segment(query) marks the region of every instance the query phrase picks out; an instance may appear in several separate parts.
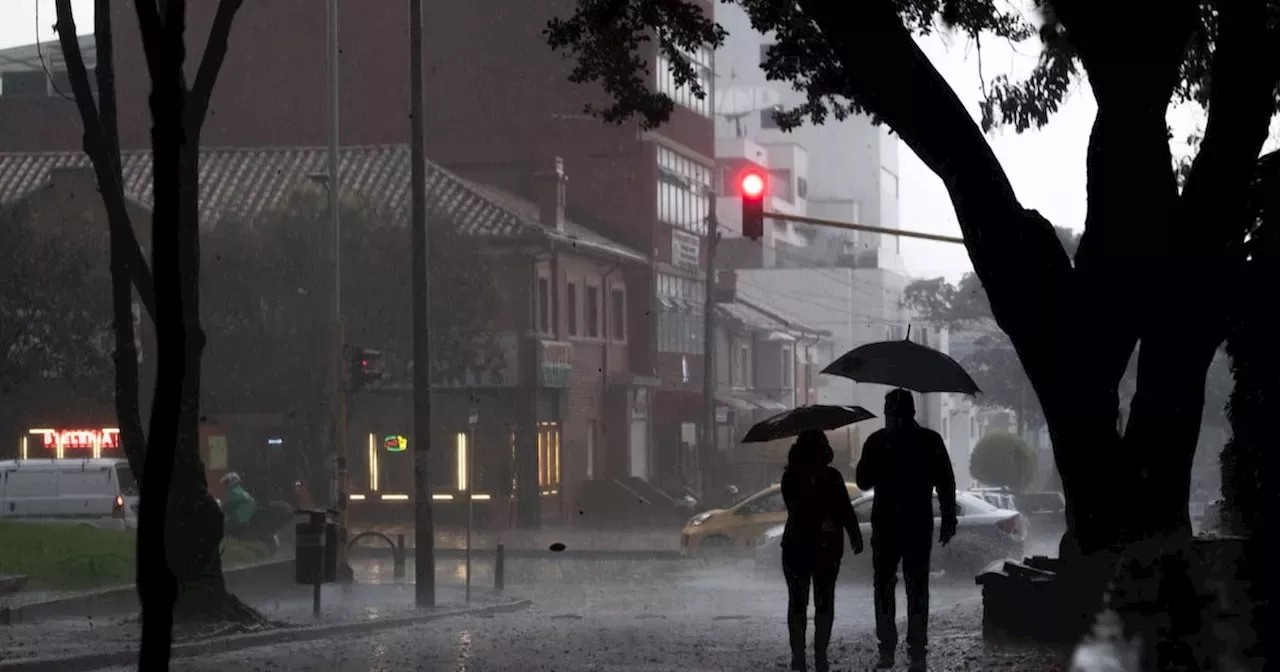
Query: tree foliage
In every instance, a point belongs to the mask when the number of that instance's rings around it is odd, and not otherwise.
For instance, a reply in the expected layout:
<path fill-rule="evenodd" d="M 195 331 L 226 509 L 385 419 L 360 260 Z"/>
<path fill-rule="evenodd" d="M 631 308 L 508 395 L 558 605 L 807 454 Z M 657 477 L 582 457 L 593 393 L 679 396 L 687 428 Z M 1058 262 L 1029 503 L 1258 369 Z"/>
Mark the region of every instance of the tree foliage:
<path fill-rule="evenodd" d="M 101 232 L 89 230 L 70 236 L 53 234 L 45 222 L 35 222 L 25 207 L 9 207 L 0 212 L 0 344 L 5 348 L 0 354 L 0 393 L 9 394 L 37 384 L 51 384 L 63 391 L 87 398 L 102 399 L 111 396 L 111 354 L 114 348 L 106 258 Z"/>
<path fill-rule="evenodd" d="M 213 374 L 206 391 L 211 404 L 224 408 L 246 403 L 287 411 L 325 413 L 326 371 L 314 364 L 329 357 L 332 273 L 326 200 L 320 192 L 300 189 L 289 196 L 283 205 L 250 222 L 225 220 L 205 236 L 204 251 L 210 281 L 204 284 Z M 341 200 L 343 310 L 347 343 L 381 351 L 390 383 L 407 384 L 412 348 L 409 230 L 366 200 L 354 197 Z M 483 349 L 488 328 L 499 307 L 490 261 L 483 255 L 478 240 L 464 236 L 450 220 L 436 219 L 429 226 L 431 241 L 433 370 L 436 379 L 459 377 Z"/>
<path fill-rule="evenodd" d="M 1037 466 L 1037 456 L 1031 445 L 1022 438 L 1010 433 L 1002 432 L 993 432 L 982 437 L 974 448 L 970 456 L 969 470 L 972 477 L 984 485 L 996 487 L 1007 487 L 1016 492 L 1021 492 L 1031 483 L 1035 475 Z"/>
<path fill-rule="evenodd" d="M 1238 289 L 1251 262 L 1244 242 L 1254 223 L 1246 199 L 1271 119 L 1280 105 L 1280 3 L 1267 0 L 1131 0 L 1114 4 L 1082 0 L 1036 0 L 1036 23 L 1007 3 L 990 0 L 737 0 L 757 30 L 773 36 L 763 67 L 770 79 L 792 82 L 807 101 L 778 118 L 783 127 L 861 112 L 888 126 L 944 184 L 995 323 L 1008 338 L 1042 406 L 1067 502 L 1068 530 L 1059 553 L 1088 567 L 1111 568 L 1119 552 L 1158 546 L 1139 542 L 1186 539 L 1190 532 L 1188 479 L 1198 444 L 1207 372 L 1227 334 L 1230 307 L 1222 298 Z M 598 85 L 613 100 L 604 117 L 651 127 L 666 121 L 670 98 L 652 86 L 646 58 L 633 50 L 654 44 L 669 56 L 677 81 L 695 80 L 686 53 L 723 44 L 724 33 L 694 0 L 577 0 L 575 14 L 548 24 L 547 42 L 577 63 L 572 78 Z M 1086 156 L 1088 212 L 1078 248 L 1069 255 L 1050 221 L 1022 203 L 983 132 L 1001 123 L 1031 129 L 1048 121 L 1075 80 L 1089 83 L 1097 109 Z M 976 121 L 914 40 L 940 25 L 978 40 L 1040 38 L 1040 63 L 1025 81 L 999 80 L 985 90 L 982 121 Z M 1207 109 L 1205 133 L 1180 189 L 1169 141 L 1167 110 L 1181 100 Z M 1178 645 L 1193 619 L 1177 618 L 1152 662 L 1156 669 L 1187 669 L 1186 649 Z M 1090 583 L 1067 613 L 1087 613 L 1100 603 L 1106 569 L 1080 572 Z M 1137 352 L 1136 383 L 1127 422 L 1120 430 L 1121 383 Z M 1145 512 L 1140 516 L 1115 516 L 1117 505 Z"/>

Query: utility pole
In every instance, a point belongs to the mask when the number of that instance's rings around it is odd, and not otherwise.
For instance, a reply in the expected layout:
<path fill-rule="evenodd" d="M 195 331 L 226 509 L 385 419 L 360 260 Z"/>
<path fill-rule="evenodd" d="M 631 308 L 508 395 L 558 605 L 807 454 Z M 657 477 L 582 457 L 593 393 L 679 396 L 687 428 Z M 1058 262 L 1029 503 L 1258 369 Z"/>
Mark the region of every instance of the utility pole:
<path fill-rule="evenodd" d="M 413 356 L 413 408 L 415 535 L 415 603 L 418 608 L 431 608 L 435 606 L 435 578 L 434 533 L 428 462 L 431 439 L 431 413 L 429 315 L 428 239 L 426 218 L 425 131 L 423 78 L 423 25 L 422 0 L 409 0 L 410 39 L 411 113 L 412 274 Z"/>
<path fill-rule="evenodd" d="M 716 456 L 716 408 L 715 393 L 716 389 L 715 314 L 716 275 L 715 260 L 719 235 L 716 208 L 717 196 L 713 190 L 708 189 L 707 233 L 705 237 L 706 259 L 704 314 L 704 369 L 703 373 L 704 401 L 704 414 L 702 443 L 703 449 L 700 454 L 702 495 L 704 502 L 710 498 L 713 485 L 711 474 L 712 464 Z"/>
<path fill-rule="evenodd" d="M 337 564 L 340 582 L 348 582 L 353 578 L 346 551 L 346 540 L 348 536 L 348 458 L 346 429 L 347 403 L 344 376 L 345 361 L 343 344 L 345 336 L 341 299 L 341 230 L 339 201 L 340 187 L 338 146 L 339 122 L 338 9 L 337 0 L 327 0 L 327 44 L 326 55 L 328 94 L 328 144 L 327 157 L 328 207 L 331 223 L 333 275 L 332 311 L 332 364 L 330 405 L 336 481 L 336 496 L 339 521 Z"/>

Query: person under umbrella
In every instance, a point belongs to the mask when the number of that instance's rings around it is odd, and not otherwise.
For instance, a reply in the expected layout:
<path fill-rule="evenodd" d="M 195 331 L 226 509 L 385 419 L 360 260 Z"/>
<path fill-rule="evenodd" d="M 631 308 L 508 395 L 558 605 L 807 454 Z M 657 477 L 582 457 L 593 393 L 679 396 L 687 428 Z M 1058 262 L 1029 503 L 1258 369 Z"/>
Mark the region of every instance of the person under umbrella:
<path fill-rule="evenodd" d="M 842 377 L 861 383 L 871 383 L 906 389 L 921 393 L 944 392 L 972 395 L 982 392 L 976 383 L 958 362 L 945 353 L 906 339 L 869 343 L 849 351 L 824 368 L 820 373 Z"/>
<path fill-rule="evenodd" d="M 855 481 L 861 490 L 876 490 L 871 514 L 874 603 L 879 654 L 878 669 L 892 669 L 897 641 L 895 591 L 898 567 L 901 563 L 907 596 L 908 616 L 907 644 L 912 672 L 923 672 L 926 668 L 929 568 L 933 529 L 932 498 L 936 488 L 942 519 L 939 543 L 945 546 L 957 532 L 956 482 L 948 451 L 940 434 L 916 423 L 914 403 L 911 393 L 904 389 L 895 389 L 886 394 L 884 411 L 886 427 L 871 434 L 865 442 L 862 456 L 856 468 Z"/>
<path fill-rule="evenodd" d="M 827 652 L 834 620 L 834 602 L 835 586 L 843 554 L 843 538 L 847 531 L 853 553 L 860 554 L 863 550 L 863 540 L 843 476 L 829 464 L 834 460 L 834 452 L 822 430 L 809 429 L 800 433 L 789 452 L 787 465 L 781 481 L 781 490 L 788 514 L 781 543 L 783 570 L 788 589 L 787 619 L 792 670 L 806 671 L 805 647 L 808 605 L 811 587 L 815 608 L 813 645 L 816 672 L 826 672 L 829 668 Z"/>
<path fill-rule="evenodd" d="M 820 405 L 807 405 L 794 408 L 770 417 L 752 426 L 742 440 L 742 443 L 765 442 L 797 436 L 806 430 L 817 430 L 830 431 L 876 417 L 872 412 L 858 406 Z"/>

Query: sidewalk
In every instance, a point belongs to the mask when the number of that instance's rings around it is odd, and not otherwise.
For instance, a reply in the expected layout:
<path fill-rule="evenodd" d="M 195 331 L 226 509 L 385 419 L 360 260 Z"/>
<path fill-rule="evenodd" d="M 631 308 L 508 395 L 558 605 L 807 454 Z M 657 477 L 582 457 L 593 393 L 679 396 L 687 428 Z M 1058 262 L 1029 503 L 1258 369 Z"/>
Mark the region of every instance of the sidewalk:
<path fill-rule="evenodd" d="M 929 625 L 929 670 L 1007 670 L 1049 672 L 1060 672 L 1069 669 L 1070 650 L 1062 651 L 1030 644 L 993 644 L 982 641 L 982 608 L 980 600 L 971 600 L 931 613 Z M 905 627 L 905 621 L 899 627 Z"/>
<path fill-rule="evenodd" d="M 547 551 L 552 544 L 560 543 L 569 551 L 616 552 L 678 552 L 680 548 L 680 528 L 672 527 L 665 529 L 631 530 L 596 530 L 576 528 L 546 528 L 535 530 L 510 529 L 501 531 L 479 530 L 472 531 L 472 549 L 493 550 L 501 542 L 507 551 Z M 413 524 L 380 524 L 369 527 L 353 527 L 352 536 L 372 529 L 387 535 L 394 541 L 399 533 L 404 535 L 407 548 L 414 548 Z M 464 549 L 466 544 L 466 530 L 451 527 L 436 529 L 436 549 Z M 385 547 L 385 542 L 375 538 L 366 538 L 359 543 L 374 548 Z"/>
<path fill-rule="evenodd" d="M 323 587 L 320 618 L 312 616 L 312 600 L 293 598 L 282 600 L 263 599 L 246 601 L 266 618 L 287 628 L 366 623 L 410 617 L 423 613 L 414 607 L 414 587 L 412 583 L 398 584 L 341 586 L 327 585 Z M 24 659 L 92 655 L 99 656 L 121 651 L 136 651 L 139 644 L 140 622 L 136 616 L 116 619 L 84 619 L 56 621 L 0 627 L 0 668 L 4 663 Z M 491 606 L 518 599 L 518 595 L 495 595 L 488 588 L 473 588 L 471 605 L 465 603 L 463 587 L 455 585 L 442 585 L 437 583 L 436 612 Z M 175 632 L 175 644 L 240 634 L 250 631 L 234 626 Z"/>

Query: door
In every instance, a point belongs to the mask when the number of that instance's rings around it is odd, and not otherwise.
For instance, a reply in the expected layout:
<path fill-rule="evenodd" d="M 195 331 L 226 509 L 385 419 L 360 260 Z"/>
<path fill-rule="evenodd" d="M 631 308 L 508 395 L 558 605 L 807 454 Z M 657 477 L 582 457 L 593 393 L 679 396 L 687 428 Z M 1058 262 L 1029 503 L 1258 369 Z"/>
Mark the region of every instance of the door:
<path fill-rule="evenodd" d="M 733 511 L 735 519 L 732 528 L 732 539 L 735 545 L 747 549 L 753 549 L 765 531 L 786 522 L 787 515 L 786 506 L 780 489 L 771 489 L 744 502 Z"/>
<path fill-rule="evenodd" d="M 4 515 L 15 517 L 47 517 L 57 515 L 57 472 L 52 470 L 16 469 L 8 473 L 5 488 Z"/>
<path fill-rule="evenodd" d="M 648 481 L 650 473 L 649 466 L 650 461 L 649 456 L 648 427 L 646 419 L 634 419 L 630 421 L 629 436 L 629 475 Z"/>

